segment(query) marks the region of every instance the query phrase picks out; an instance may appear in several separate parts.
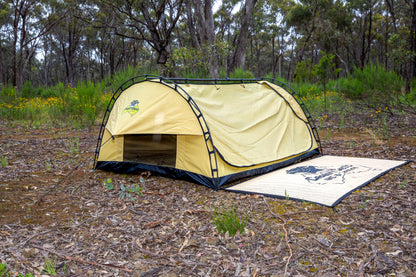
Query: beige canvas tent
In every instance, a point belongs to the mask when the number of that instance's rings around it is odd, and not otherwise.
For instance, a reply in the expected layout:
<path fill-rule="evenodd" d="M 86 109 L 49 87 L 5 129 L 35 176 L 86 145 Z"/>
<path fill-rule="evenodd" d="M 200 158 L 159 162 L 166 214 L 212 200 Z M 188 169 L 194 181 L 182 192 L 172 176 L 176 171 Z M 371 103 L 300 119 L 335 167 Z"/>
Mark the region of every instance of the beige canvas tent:
<path fill-rule="evenodd" d="M 115 92 L 104 117 L 97 144 L 94 168 L 116 172 L 135 173 L 141 170 L 149 170 L 155 173 L 175 178 L 191 180 L 216 189 L 227 183 L 245 177 L 265 173 L 320 153 L 319 141 L 317 133 L 301 100 L 289 87 L 274 80 L 259 79 L 239 80 L 216 80 L 170 79 L 147 75 L 133 78 L 124 84 Z"/>

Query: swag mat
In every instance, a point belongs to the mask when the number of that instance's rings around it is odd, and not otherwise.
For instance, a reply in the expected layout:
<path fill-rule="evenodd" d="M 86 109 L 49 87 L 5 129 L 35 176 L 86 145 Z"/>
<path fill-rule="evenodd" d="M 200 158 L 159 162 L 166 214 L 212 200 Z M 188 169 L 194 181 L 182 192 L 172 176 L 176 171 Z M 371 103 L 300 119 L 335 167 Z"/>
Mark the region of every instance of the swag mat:
<path fill-rule="evenodd" d="M 307 201 L 330 207 L 334 207 L 343 199 L 356 190 L 364 186 L 393 169 L 409 162 L 405 161 L 389 160 L 364 158 L 346 157 L 326 155 L 304 161 L 248 180 L 225 188 L 225 190 L 229 191 L 253 194 L 260 194 L 273 197 Z"/>

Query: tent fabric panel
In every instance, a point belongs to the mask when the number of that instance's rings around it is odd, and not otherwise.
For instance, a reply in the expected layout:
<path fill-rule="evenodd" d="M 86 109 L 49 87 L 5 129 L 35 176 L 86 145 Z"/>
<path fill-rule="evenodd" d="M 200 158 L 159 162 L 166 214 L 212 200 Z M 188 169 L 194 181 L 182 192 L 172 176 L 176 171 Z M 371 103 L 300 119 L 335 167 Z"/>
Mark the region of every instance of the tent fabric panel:
<path fill-rule="evenodd" d="M 308 125 L 301 117 L 296 116 L 291 106 L 270 87 L 259 83 L 245 84 L 219 85 L 212 86 L 206 85 L 186 85 L 185 89 L 193 98 L 204 115 L 210 129 L 214 145 L 225 161 L 236 166 L 246 166 L 273 161 L 310 150 L 314 140 L 311 132 L 309 132 Z M 295 109 L 302 110 L 293 98 L 296 103 Z"/>
<path fill-rule="evenodd" d="M 309 123 L 308 125 L 308 129 L 309 131 L 312 135 L 312 145 L 311 149 L 317 149 L 318 152 L 322 154 L 321 151 L 320 146 L 315 138 L 315 135 L 314 137 L 312 127 Z"/>
<path fill-rule="evenodd" d="M 308 120 L 302 108 L 296 100 L 288 91 L 281 87 L 275 84 L 265 81 L 261 81 L 260 83 L 265 86 L 273 89 L 288 102 L 294 113 L 300 118 L 304 121 L 307 122 Z"/>
<path fill-rule="evenodd" d="M 211 168 L 208 153 L 202 136 L 178 136 L 177 139 L 178 143 L 177 150 L 177 155 L 176 168 L 186 171 L 190 171 L 207 177 L 207 178 L 211 177 Z M 233 166 L 223 160 L 216 151 L 217 158 L 218 174 L 219 178 L 223 178 L 225 176 L 237 174 L 244 172 L 249 172 L 260 168 L 272 166 L 281 163 L 285 164 L 289 161 L 311 156 L 318 154 L 319 152 L 315 149 L 306 153 L 302 153 L 288 157 L 275 161 L 253 165 L 249 167 L 239 167 Z M 316 144 L 314 148 L 318 148 Z"/>
<path fill-rule="evenodd" d="M 115 161 L 123 161 L 123 136 L 113 136 L 106 130 L 105 129 L 103 136 L 103 138 L 101 143 L 100 152 L 98 158 L 98 160 L 102 161 L 104 160 Z"/>
<path fill-rule="evenodd" d="M 205 141 L 203 136 L 179 135 L 177 137 L 177 151 L 176 168 L 179 169 L 192 172 L 209 177 L 211 177 L 211 169 L 209 157 L 206 146 Z"/>
<path fill-rule="evenodd" d="M 272 162 L 264 164 L 253 166 L 249 168 L 237 168 L 231 166 L 225 163 L 219 165 L 220 168 L 227 167 L 231 167 L 227 170 L 222 169 L 225 174 L 221 176 L 218 184 L 218 188 L 219 188 L 230 183 L 241 179 L 263 174 L 270 172 L 274 170 L 282 168 L 303 160 L 307 159 L 320 154 L 319 149 L 314 149 L 314 150 L 295 156 L 281 160 L 277 162 Z M 236 172 L 236 170 L 241 170 L 245 169 L 245 171 Z M 227 176 L 225 173 L 229 173 Z"/>
<path fill-rule="evenodd" d="M 301 159 L 319 154 L 319 151 L 316 149 L 310 151 L 301 153 L 294 155 L 275 161 L 257 164 L 249 167 L 237 167 L 229 164 L 222 159 L 218 159 L 218 168 L 220 173 L 220 177 L 228 176 L 230 175 L 239 174 L 243 172 L 257 172 L 258 169 L 265 168 L 273 168 L 271 169 L 280 168 L 276 165 L 287 165 Z"/>
<path fill-rule="evenodd" d="M 109 132 L 114 135 L 131 134 L 182 134 L 199 135 L 202 133 L 200 125 L 187 101 L 174 90 L 168 86 L 159 83 L 146 81 L 132 85 L 120 94 L 113 107 L 106 126 Z"/>

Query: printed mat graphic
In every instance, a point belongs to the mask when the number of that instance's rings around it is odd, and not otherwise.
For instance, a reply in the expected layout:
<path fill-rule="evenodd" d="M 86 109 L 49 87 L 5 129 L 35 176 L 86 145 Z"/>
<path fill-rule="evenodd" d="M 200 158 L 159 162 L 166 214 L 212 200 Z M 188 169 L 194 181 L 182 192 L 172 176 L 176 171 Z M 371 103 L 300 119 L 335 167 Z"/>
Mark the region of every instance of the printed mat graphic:
<path fill-rule="evenodd" d="M 311 202 L 331 207 L 335 206 L 344 198 L 354 191 L 361 187 L 366 185 L 377 178 L 391 170 L 407 163 L 407 161 L 387 160 L 324 155 L 310 160 L 305 161 L 259 176 L 226 188 L 225 190 L 237 192 L 256 194 L 261 194 L 273 197 L 286 198 Z"/>

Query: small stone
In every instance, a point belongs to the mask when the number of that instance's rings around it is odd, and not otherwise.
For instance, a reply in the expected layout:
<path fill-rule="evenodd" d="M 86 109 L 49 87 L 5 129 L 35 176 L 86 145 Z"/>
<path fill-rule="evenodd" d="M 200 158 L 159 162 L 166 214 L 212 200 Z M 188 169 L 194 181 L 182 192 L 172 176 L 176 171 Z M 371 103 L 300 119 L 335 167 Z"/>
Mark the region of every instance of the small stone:
<path fill-rule="evenodd" d="M 177 277 L 178 275 L 177 274 L 173 272 L 168 272 L 170 273 L 163 273 L 159 276 L 164 277 Z"/>
<path fill-rule="evenodd" d="M 202 263 L 208 263 L 209 261 L 209 259 L 205 256 L 201 256 L 200 261 Z"/>
<path fill-rule="evenodd" d="M 238 249 L 238 245 L 235 243 L 231 242 L 226 244 L 226 248 L 230 250 L 236 250 Z"/>
<path fill-rule="evenodd" d="M 44 245 L 43 243 L 43 248 L 48 248 L 46 249 L 50 248 L 48 249 L 53 248 L 55 247 L 51 244 L 45 243 Z"/>
<path fill-rule="evenodd" d="M 36 249 L 32 249 L 26 248 L 28 249 L 24 249 L 22 253 L 22 255 L 26 258 L 32 258 L 36 256 L 38 252 Z"/>
<path fill-rule="evenodd" d="M 199 246 L 199 242 L 198 244 L 197 240 L 193 239 L 189 239 L 187 246 Z"/>
<path fill-rule="evenodd" d="M 218 243 L 219 241 L 220 240 L 216 237 L 208 237 L 207 239 L 207 243 L 211 245 L 214 245 Z"/>

